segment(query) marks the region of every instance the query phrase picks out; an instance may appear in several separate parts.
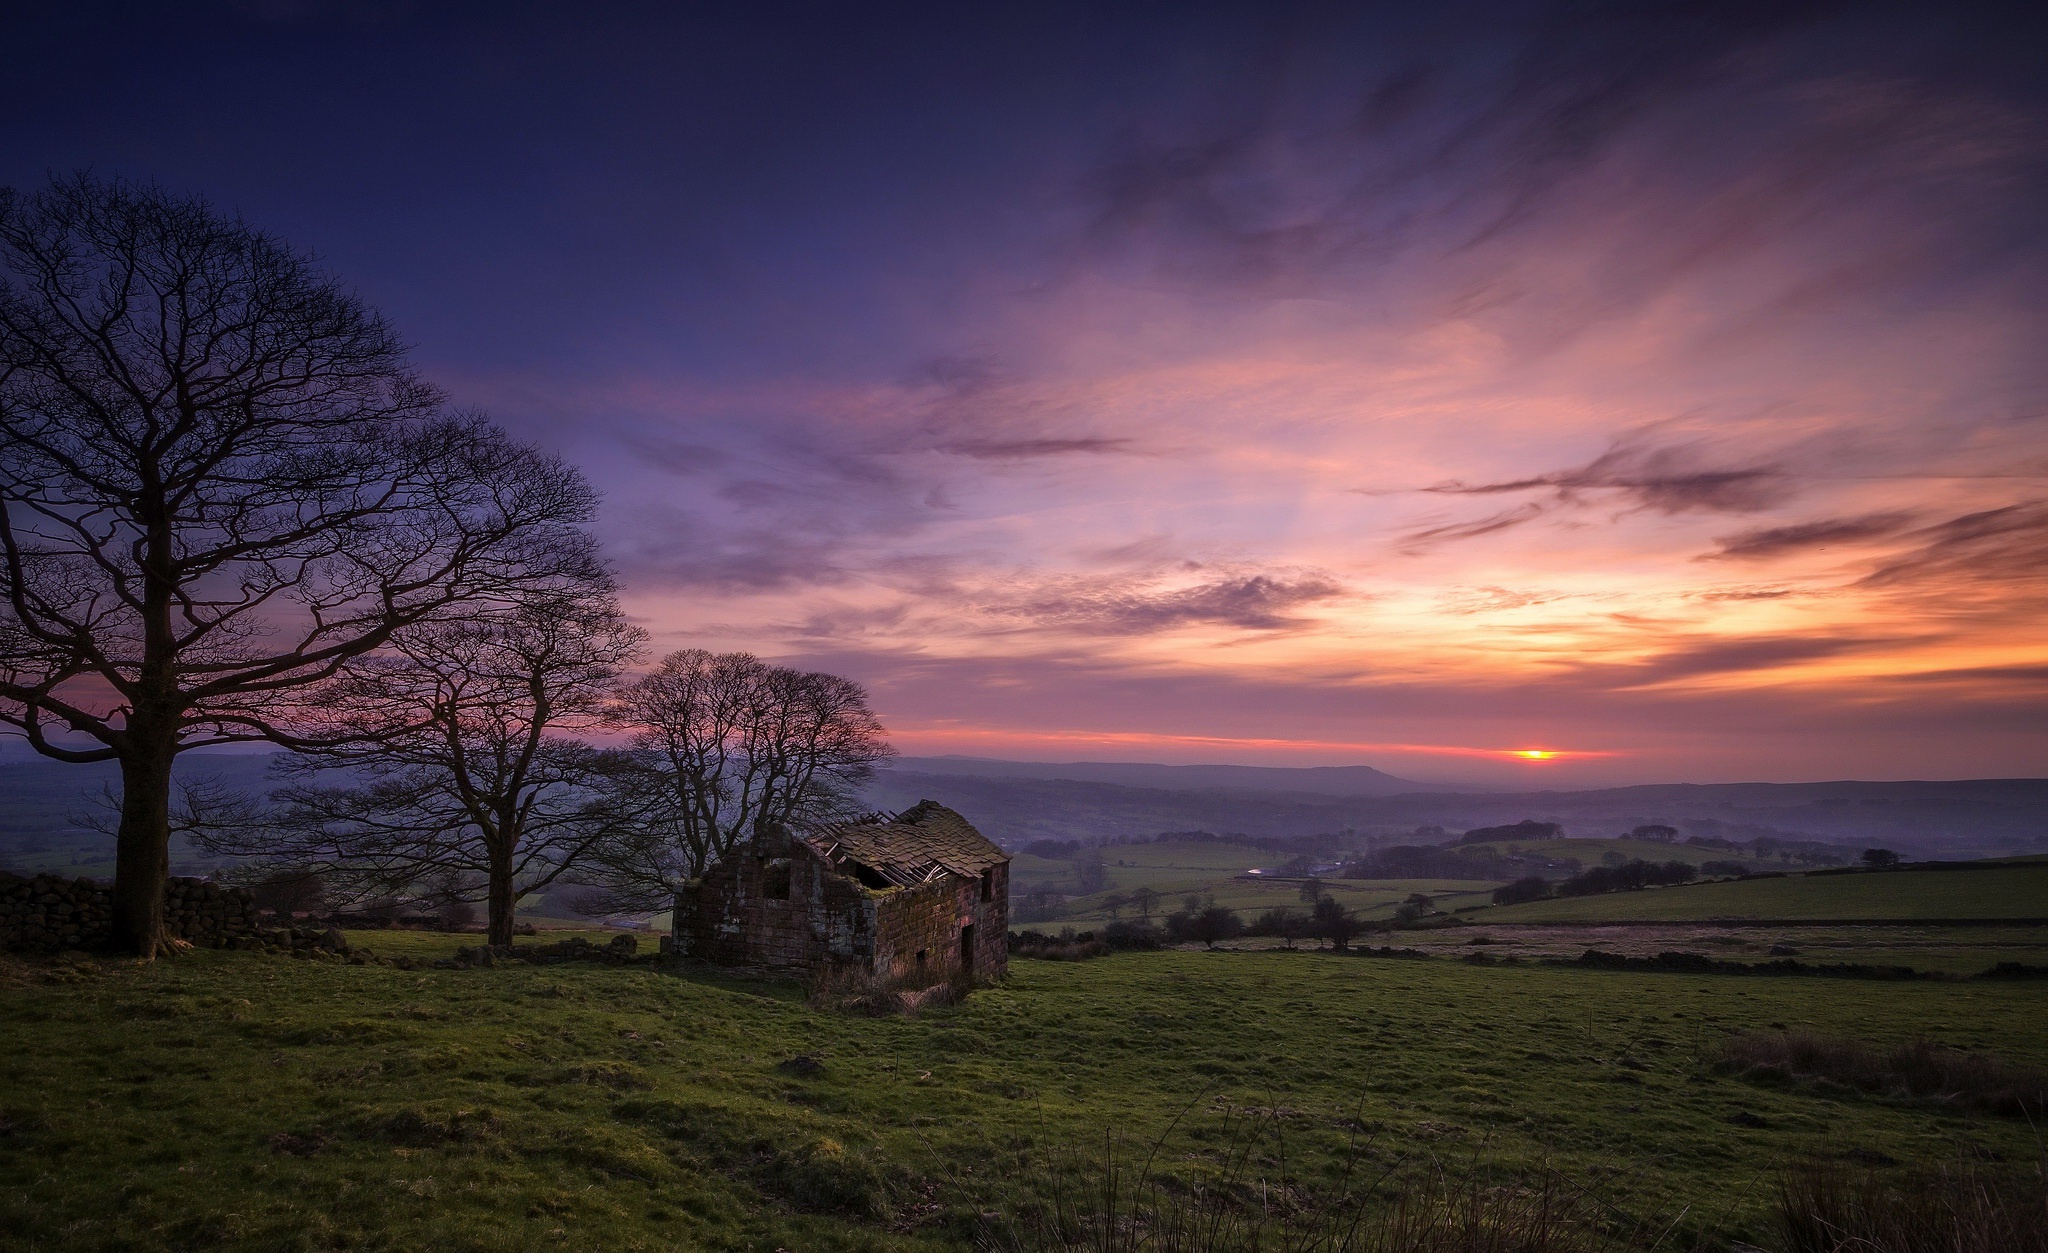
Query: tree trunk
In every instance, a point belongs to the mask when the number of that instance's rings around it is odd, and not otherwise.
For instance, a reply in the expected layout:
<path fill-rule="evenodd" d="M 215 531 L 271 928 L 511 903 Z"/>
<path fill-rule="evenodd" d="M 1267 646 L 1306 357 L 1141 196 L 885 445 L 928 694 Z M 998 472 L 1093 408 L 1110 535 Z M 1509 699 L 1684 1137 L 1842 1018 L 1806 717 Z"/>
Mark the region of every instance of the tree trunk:
<path fill-rule="evenodd" d="M 513 874 L 509 857 L 501 858 L 493 856 L 489 873 L 488 899 L 487 944 L 494 946 L 506 946 L 512 943 L 516 897 L 513 890 Z"/>
<path fill-rule="evenodd" d="M 122 804 L 117 836 L 115 876 L 111 904 L 113 942 L 120 950 L 148 960 L 167 950 L 163 927 L 170 832 L 169 811 L 174 745 L 139 736 L 132 738 L 122 760 Z"/>

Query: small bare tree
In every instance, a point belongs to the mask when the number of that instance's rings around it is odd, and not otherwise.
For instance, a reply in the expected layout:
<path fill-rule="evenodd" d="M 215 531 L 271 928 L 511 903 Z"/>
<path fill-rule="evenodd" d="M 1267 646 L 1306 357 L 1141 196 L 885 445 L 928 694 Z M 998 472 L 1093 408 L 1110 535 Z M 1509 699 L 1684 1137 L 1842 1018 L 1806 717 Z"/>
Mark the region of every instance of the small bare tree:
<path fill-rule="evenodd" d="M 635 732 L 631 751 L 615 758 L 611 794 L 612 832 L 581 875 L 594 889 L 588 907 L 607 912 L 665 909 L 676 889 L 742 841 L 775 826 L 800 828 L 858 813 L 858 792 L 879 763 L 894 755 L 860 685 L 843 677 L 770 665 L 750 655 L 687 650 L 672 654 L 624 694 L 614 717 Z"/>
<path fill-rule="evenodd" d="M 492 617 L 430 625 L 403 633 L 386 651 L 350 662 L 336 679 L 311 691 L 303 723 L 327 745 L 299 752 L 280 767 L 301 781 L 280 791 L 275 829 L 257 828 L 233 836 L 202 832 L 194 838 L 216 851 L 268 857 L 318 873 L 331 898 L 359 902 L 401 893 L 434 907 L 481 900 L 486 906 L 488 943 L 510 944 L 517 900 L 556 882 L 607 829 L 595 784 L 601 754 L 573 736 L 596 727 L 618 676 L 643 645 L 646 635 L 621 615 L 607 580 L 595 579 L 584 595 L 551 597 Z"/>
<path fill-rule="evenodd" d="M 400 631 L 587 578 L 591 556 L 573 528 L 593 511 L 594 495 L 571 466 L 514 442 L 483 419 L 448 414 L 442 395 L 415 375 L 391 326 L 305 256 L 196 199 L 77 175 L 34 195 L 0 188 L 0 717 L 42 754 L 68 762 L 118 761 L 122 778 L 112 919 L 116 941 L 143 957 L 159 951 L 171 824 L 172 760 L 185 749 L 234 741 L 303 742 L 281 715 L 292 693 L 387 645 Z"/>

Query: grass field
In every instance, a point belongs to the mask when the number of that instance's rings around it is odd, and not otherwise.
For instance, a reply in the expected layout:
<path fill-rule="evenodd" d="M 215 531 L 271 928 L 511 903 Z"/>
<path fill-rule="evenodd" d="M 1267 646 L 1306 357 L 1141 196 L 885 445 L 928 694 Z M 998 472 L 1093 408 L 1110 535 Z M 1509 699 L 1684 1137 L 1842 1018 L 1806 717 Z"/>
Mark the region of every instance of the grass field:
<path fill-rule="evenodd" d="M 1267 1109 L 1288 1137 L 1286 1164 L 1261 1167 L 1313 1181 L 1335 1171 L 1362 1123 L 1374 1167 L 1438 1155 L 1508 1173 L 1553 1166 L 1631 1215 L 1662 1214 L 1690 1234 L 1757 1235 L 1776 1164 L 1809 1152 L 1934 1162 L 1964 1151 L 2024 1164 L 2038 1146 L 2020 1122 L 1900 1101 L 1746 1083 L 1707 1065 L 1728 1033 L 1802 1026 L 1883 1043 L 1920 1034 L 2032 1065 L 2048 1065 L 2048 987 L 2039 984 L 1907 983 L 1678 976 L 1280 953 L 1132 953 L 1079 964 L 1017 962 L 1007 983 L 915 1020 L 853 1018 L 806 1008 L 801 988 L 636 965 L 404 971 L 202 951 L 153 965 L 6 966 L 0 1002 L 0 1231 L 12 1249 L 966 1249 L 980 1220 L 1043 1186 L 1048 1159 L 1111 1132 L 1142 1143 L 1187 1111 L 1162 1160 L 1188 1176 L 1208 1168 L 1227 1103 Z M 426 957 L 453 951 L 457 937 L 373 932 L 357 940 Z M 800 1053 L 823 1060 L 814 1076 L 777 1068 Z"/>
<path fill-rule="evenodd" d="M 2003 867 L 1996 869 L 1807 875 L 1773 879 L 1732 880 L 1493 907 L 1466 916 L 1473 922 L 1607 921 L 1691 921 L 1715 919 L 1991 919 L 2048 917 L 2048 864 Z"/>
<path fill-rule="evenodd" d="M 1107 900 L 1145 886 L 1158 894 L 1164 910 L 1177 909 L 1183 896 L 1201 895 L 1249 916 L 1276 906 L 1299 906 L 1300 879 L 1271 873 L 1279 855 L 1257 849 L 1216 843 L 1168 842 L 1103 848 L 1105 888 L 1092 894 L 1074 895 L 1074 862 L 1019 854 L 1012 860 L 1013 892 L 1020 897 L 1042 887 L 1070 894 L 1057 925 L 1086 926 L 1112 920 Z M 1491 891 L 1506 880 L 1359 880 L 1324 878 L 1322 887 L 1367 920 L 1386 921 L 1411 892 L 1429 895 L 1439 910 L 1450 911 L 1490 903 Z M 1739 857 L 1727 851 L 1630 839 L 1561 839 L 1471 845 L 1474 852 L 1516 852 L 1533 858 L 1577 860 L 1587 866 L 1600 866 L 1604 859 L 1681 860 L 1696 864 Z M 1943 917 L 1968 892 L 1934 893 L 1918 907 L 1936 912 L 1833 914 L 1821 911 L 1788 917 Z M 1591 918 L 1611 915 L 1582 913 L 1561 904 L 1551 913 L 1534 913 L 1525 917 Z M 2033 914 L 1992 912 L 1975 917 L 2039 916 L 2048 913 L 2046 904 Z M 1622 909 L 1613 919 L 1658 917 L 1657 913 L 1637 915 Z M 1791 865 L 1740 857 L 1759 866 Z M 1802 894 L 1798 888 L 1765 905 Z M 1825 888 L 1815 899 L 1835 900 Z M 1132 917 L 1127 908 L 1114 916 Z"/>

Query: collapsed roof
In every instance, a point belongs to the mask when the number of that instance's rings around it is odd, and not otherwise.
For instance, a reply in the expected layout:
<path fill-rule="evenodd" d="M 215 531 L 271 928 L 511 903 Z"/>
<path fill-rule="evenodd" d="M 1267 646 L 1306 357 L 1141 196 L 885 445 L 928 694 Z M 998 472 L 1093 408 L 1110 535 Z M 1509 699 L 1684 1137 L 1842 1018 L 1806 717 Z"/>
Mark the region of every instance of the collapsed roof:
<path fill-rule="evenodd" d="M 890 818 L 884 817 L 832 825 L 804 838 L 806 843 L 830 864 L 872 886 L 913 886 L 950 873 L 973 878 L 1010 859 L 998 846 L 984 837 L 957 812 L 928 799 Z"/>

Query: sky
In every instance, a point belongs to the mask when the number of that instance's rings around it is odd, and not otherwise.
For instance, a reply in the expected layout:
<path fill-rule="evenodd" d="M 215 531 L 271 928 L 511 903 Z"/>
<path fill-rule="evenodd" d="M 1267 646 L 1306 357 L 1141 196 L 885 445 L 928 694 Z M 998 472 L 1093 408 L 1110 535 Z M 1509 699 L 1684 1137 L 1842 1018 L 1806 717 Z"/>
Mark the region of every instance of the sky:
<path fill-rule="evenodd" d="M 655 648 L 741 649 L 862 680 L 901 751 L 1049 760 L 1366 764 L 1413 779 L 1563 788 L 1626 782 L 2036 776 L 2048 761 L 2048 75 L 2039 5 L 1726 3 L 577 5 L 197 0 L 187 5 L 0 4 L 0 182 L 23 187 L 81 168 L 198 193 L 321 258 L 413 342 L 420 367 L 458 401 L 580 464 L 606 497 L 598 528 Z"/>

